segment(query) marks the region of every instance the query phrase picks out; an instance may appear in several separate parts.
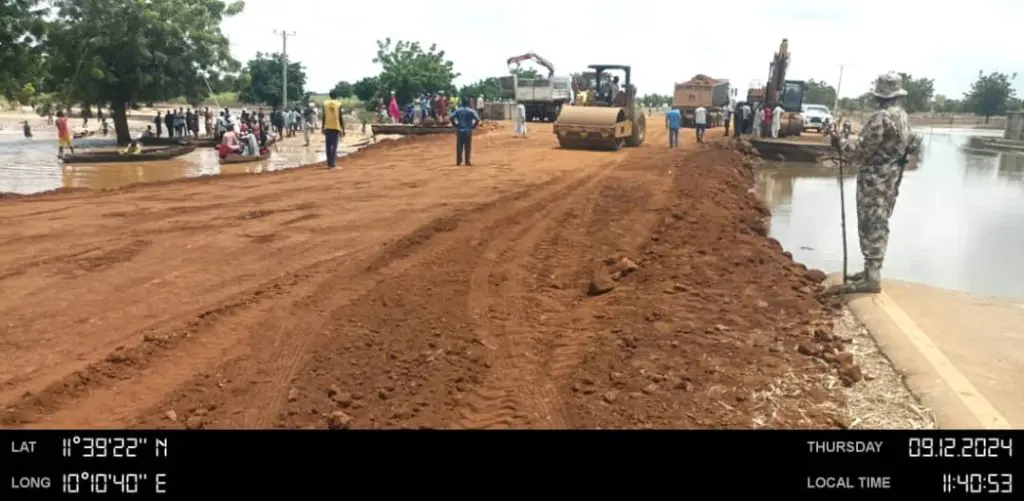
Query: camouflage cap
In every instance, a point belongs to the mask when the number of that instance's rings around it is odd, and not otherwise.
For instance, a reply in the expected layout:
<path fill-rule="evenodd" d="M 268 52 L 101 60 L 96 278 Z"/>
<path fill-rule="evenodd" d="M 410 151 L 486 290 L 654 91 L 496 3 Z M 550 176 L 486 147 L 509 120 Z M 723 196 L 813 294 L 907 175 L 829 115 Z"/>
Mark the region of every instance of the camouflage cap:
<path fill-rule="evenodd" d="M 874 87 L 871 94 L 879 98 L 888 99 L 907 95 L 907 91 L 902 88 L 902 78 L 896 73 L 891 72 L 882 75 L 877 78 L 874 83 Z"/>

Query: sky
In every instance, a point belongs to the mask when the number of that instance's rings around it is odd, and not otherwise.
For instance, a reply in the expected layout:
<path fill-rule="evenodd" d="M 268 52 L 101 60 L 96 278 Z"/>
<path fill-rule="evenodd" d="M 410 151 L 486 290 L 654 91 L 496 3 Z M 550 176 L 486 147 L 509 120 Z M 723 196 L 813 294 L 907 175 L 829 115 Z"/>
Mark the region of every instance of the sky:
<path fill-rule="evenodd" d="M 297 33 L 288 39 L 288 58 L 306 65 L 308 91 L 325 92 L 342 80 L 353 81 L 379 73 L 380 67 L 372 63 L 378 39 L 390 38 L 435 43 L 454 63 L 460 86 L 486 77 L 508 75 L 507 58 L 528 52 L 535 52 L 555 64 L 557 76 L 582 71 L 590 64 L 631 64 L 638 93 L 672 94 L 674 83 L 686 81 L 698 73 L 730 80 L 733 88 L 747 89 L 753 81 L 766 81 L 770 62 L 782 39 L 788 38 L 791 55 L 790 80 L 823 80 L 836 87 L 842 97 L 861 95 L 881 72 L 898 71 L 935 79 L 936 93 L 959 99 L 982 70 L 1021 74 L 1014 81 L 1019 94 L 1024 96 L 1024 51 L 1018 50 L 1024 2 L 1009 0 L 977 0 L 948 4 L 887 0 L 832 2 L 817 0 L 788 0 L 781 2 L 734 0 L 724 8 L 718 3 L 669 0 L 592 1 L 588 2 L 452 0 L 357 2 L 247 0 L 245 12 L 224 22 L 224 33 L 231 39 L 233 56 L 244 62 L 258 52 L 280 52 L 282 44 L 274 29 Z M 741 38 L 736 32 L 758 35 Z M 628 14 L 616 5 L 628 5 Z"/>

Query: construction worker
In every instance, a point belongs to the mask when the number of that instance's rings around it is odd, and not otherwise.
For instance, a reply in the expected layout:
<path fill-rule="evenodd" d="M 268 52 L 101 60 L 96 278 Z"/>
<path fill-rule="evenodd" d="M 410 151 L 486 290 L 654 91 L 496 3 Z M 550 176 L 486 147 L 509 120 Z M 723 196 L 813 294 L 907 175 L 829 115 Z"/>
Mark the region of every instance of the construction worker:
<path fill-rule="evenodd" d="M 337 152 L 338 145 L 344 135 L 344 122 L 341 102 L 337 100 L 337 94 L 333 89 L 329 93 L 329 99 L 323 103 L 324 110 L 321 127 L 323 133 L 325 137 L 326 160 L 328 169 L 336 168 Z"/>
<path fill-rule="evenodd" d="M 669 132 L 669 148 L 678 148 L 679 134 L 682 120 L 681 114 L 678 109 L 673 108 L 666 113 L 666 126 Z"/>
<path fill-rule="evenodd" d="M 527 130 L 526 109 L 524 103 L 518 103 L 516 106 L 516 135 L 525 138 L 527 134 Z"/>
<path fill-rule="evenodd" d="M 836 133 L 831 134 L 831 142 L 850 163 L 858 166 L 856 199 L 859 240 L 864 262 L 864 271 L 853 275 L 842 284 L 831 288 L 830 292 L 836 294 L 859 293 L 877 293 L 881 291 L 881 269 L 886 252 L 889 234 L 888 222 L 894 208 L 903 169 L 908 157 L 919 151 L 920 139 L 911 133 L 906 112 L 902 102 L 907 93 L 902 87 L 902 78 L 893 72 L 878 77 L 871 92 L 878 106 L 878 111 L 874 112 L 864 125 L 859 138 L 854 142 Z"/>
<path fill-rule="evenodd" d="M 462 99 L 459 107 L 452 112 L 451 117 L 451 122 L 457 129 L 457 166 L 461 166 L 464 158 L 467 167 L 472 165 L 471 161 L 472 137 L 473 131 L 481 121 L 476 111 L 468 107 L 466 99 Z"/>

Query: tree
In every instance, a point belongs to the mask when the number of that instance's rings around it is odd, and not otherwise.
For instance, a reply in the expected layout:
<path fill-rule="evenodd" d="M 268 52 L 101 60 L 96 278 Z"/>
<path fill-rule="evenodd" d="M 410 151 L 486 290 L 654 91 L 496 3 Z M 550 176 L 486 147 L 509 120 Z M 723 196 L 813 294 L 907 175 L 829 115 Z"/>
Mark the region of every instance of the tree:
<path fill-rule="evenodd" d="M 246 66 L 249 77 L 239 89 L 239 99 L 244 102 L 251 103 L 265 103 L 276 107 L 282 105 L 283 71 L 283 61 L 280 53 L 265 53 L 257 52 L 255 58 L 247 62 Z M 290 100 L 299 101 L 303 95 L 306 76 L 303 65 L 299 62 L 288 61 L 287 93 Z"/>
<path fill-rule="evenodd" d="M 353 86 L 353 94 L 361 101 L 369 101 L 379 94 L 381 89 L 380 80 L 378 77 L 365 77 L 356 82 Z"/>
<path fill-rule="evenodd" d="M 540 78 L 540 73 L 536 69 L 530 68 L 518 68 L 510 71 L 510 73 L 514 75 L 519 79 L 533 79 Z"/>
<path fill-rule="evenodd" d="M 831 108 L 836 102 L 836 89 L 825 82 L 811 79 L 806 82 L 806 90 L 804 96 L 804 103 L 811 104 L 823 105 Z"/>
<path fill-rule="evenodd" d="M 860 98 L 855 98 L 843 97 L 838 100 L 838 109 L 849 111 L 859 111 L 864 109 L 864 104 Z"/>
<path fill-rule="evenodd" d="M 983 71 L 979 71 L 978 78 L 969 92 L 964 94 L 964 109 L 979 116 L 984 116 L 987 124 L 991 116 L 1007 113 L 1015 97 L 1015 90 L 1010 82 L 1016 77 L 1016 73 L 1009 75 L 999 72 L 995 72 L 985 75 Z"/>
<path fill-rule="evenodd" d="M 424 51 L 419 42 L 393 41 L 389 37 L 383 41 L 377 41 L 378 50 L 373 62 L 381 65 L 382 71 L 379 76 L 378 96 L 383 97 L 384 93 L 394 91 L 399 103 L 408 103 L 422 92 L 455 91 L 452 81 L 460 75 L 453 70 L 453 63 L 445 58 L 445 51 L 437 49 L 436 44 L 431 45 Z"/>
<path fill-rule="evenodd" d="M 352 84 L 346 81 L 339 81 L 332 90 L 336 93 L 338 98 L 348 98 L 352 96 L 354 91 Z"/>
<path fill-rule="evenodd" d="M 934 79 L 922 78 L 915 79 L 909 74 L 900 72 L 899 74 L 902 80 L 903 88 L 907 91 L 904 106 L 908 113 L 912 113 L 928 111 L 931 109 L 931 103 L 934 92 Z"/>
<path fill-rule="evenodd" d="M 504 97 L 499 79 L 494 77 L 490 77 L 462 87 L 459 91 L 460 96 L 473 97 L 484 96 L 485 100 L 492 101 Z"/>
<path fill-rule="evenodd" d="M 117 138 L 121 145 L 131 141 L 125 110 L 141 102 L 151 102 L 201 91 L 205 86 L 201 72 L 211 74 L 237 70 L 238 64 L 229 56 L 229 43 L 219 27 L 224 18 L 242 12 L 243 2 L 226 3 L 220 0 L 152 0 L 134 2 L 103 0 L 53 0 L 53 21 L 47 43 L 49 69 L 65 100 L 90 103 L 107 103 L 111 105 Z"/>
<path fill-rule="evenodd" d="M 646 107 L 661 107 L 667 105 L 671 105 L 673 100 L 671 96 L 655 94 L 646 94 L 640 98 L 640 102 Z"/>
<path fill-rule="evenodd" d="M 940 113 L 956 113 L 961 111 L 962 103 L 960 100 L 948 98 L 947 96 L 940 94 L 934 97 L 931 108 L 933 112 Z"/>
<path fill-rule="evenodd" d="M 4 0 L 0 5 L 0 93 L 10 100 L 15 100 L 26 84 L 30 83 L 37 77 L 42 61 L 42 43 L 46 26 L 44 19 L 45 8 L 41 8 L 39 0 Z"/>

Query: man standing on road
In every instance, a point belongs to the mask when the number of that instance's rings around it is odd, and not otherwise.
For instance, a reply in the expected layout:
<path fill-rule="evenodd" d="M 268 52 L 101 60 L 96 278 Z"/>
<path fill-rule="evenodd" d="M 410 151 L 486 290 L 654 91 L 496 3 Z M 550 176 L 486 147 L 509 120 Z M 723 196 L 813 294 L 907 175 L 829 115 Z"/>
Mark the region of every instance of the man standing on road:
<path fill-rule="evenodd" d="M 480 119 L 476 111 L 468 107 L 466 99 L 462 99 L 458 108 L 452 112 L 451 119 L 453 126 L 457 127 L 457 166 L 461 166 L 464 158 L 467 167 L 471 165 L 472 133 L 479 123 Z"/>
<path fill-rule="evenodd" d="M 740 126 L 735 127 L 737 135 L 746 134 L 750 134 L 751 132 L 753 120 L 753 111 L 749 103 L 744 102 L 741 107 Z"/>
<path fill-rule="evenodd" d="M 341 139 L 344 135 L 344 123 L 342 113 L 342 103 L 337 100 L 337 94 L 333 89 L 329 93 L 329 99 L 323 103 L 324 111 L 322 121 L 322 130 L 325 137 L 327 162 L 327 166 L 330 170 L 336 167 L 337 153 L 338 145 Z"/>
<path fill-rule="evenodd" d="M 305 146 L 310 146 L 311 132 L 314 126 L 315 116 L 315 103 L 309 103 L 303 114 L 302 124 L 304 133 Z"/>
<path fill-rule="evenodd" d="M 521 103 L 516 105 L 516 134 L 521 137 L 525 138 L 527 134 L 526 111 L 525 105 Z"/>
<path fill-rule="evenodd" d="M 886 252 L 889 234 L 888 220 L 891 216 L 897 196 L 903 169 L 909 156 L 914 154 L 920 149 L 920 138 L 911 133 L 906 112 L 903 108 L 902 100 L 908 93 L 902 88 L 902 77 L 892 72 L 878 78 L 872 91 L 878 109 L 865 123 L 856 142 L 843 138 L 834 131 L 831 136 L 832 145 L 841 151 L 851 164 L 858 166 L 856 199 L 859 240 L 865 268 L 863 272 L 855 274 L 842 284 L 828 290 L 835 294 L 862 293 L 877 293 L 881 291 L 881 269 Z"/>
<path fill-rule="evenodd" d="M 679 134 L 682 116 L 678 110 L 673 108 L 666 113 L 666 124 L 669 134 L 669 148 L 678 148 Z"/>
<path fill-rule="evenodd" d="M 694 119 L 697 141 L 699 143 L 703 143 L 703 140 L 707 126 L 707 112 L 705 107 L 699 106 L 694 113 Z"/>
<path fill-rule="evenodd" d="M 732 117 L 732 109 L 731 105 L 727 103 L 722 109 L 723 113 L 724 134 L 726 138 L 729 136 L 730 126 L 730 121 Z"/>

